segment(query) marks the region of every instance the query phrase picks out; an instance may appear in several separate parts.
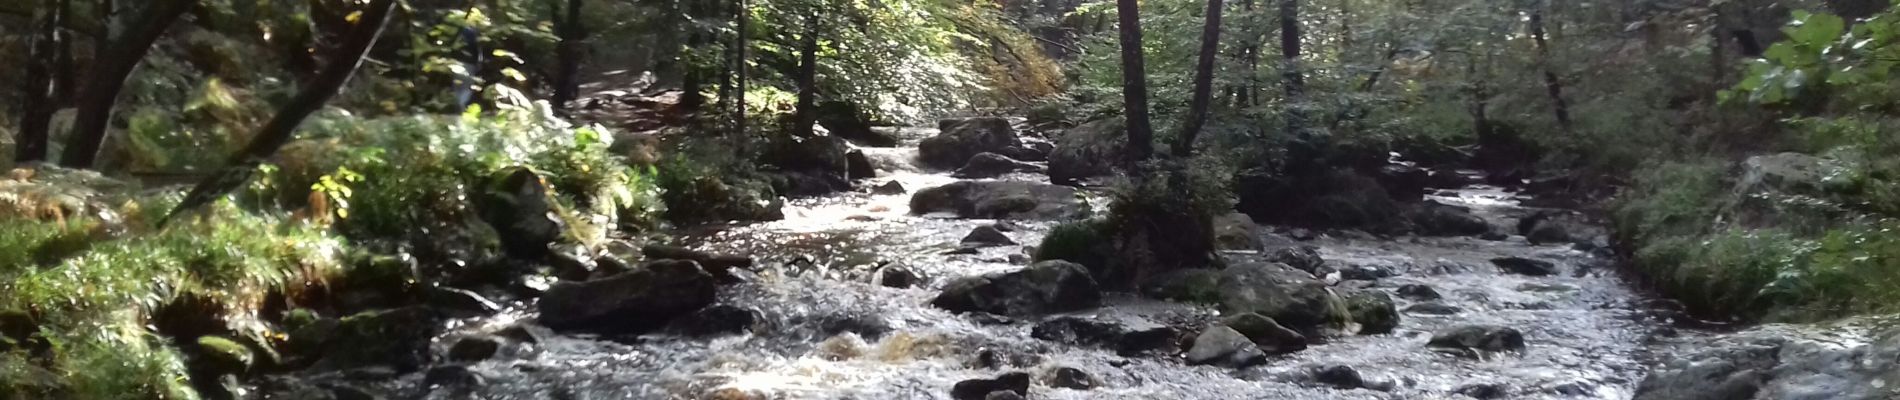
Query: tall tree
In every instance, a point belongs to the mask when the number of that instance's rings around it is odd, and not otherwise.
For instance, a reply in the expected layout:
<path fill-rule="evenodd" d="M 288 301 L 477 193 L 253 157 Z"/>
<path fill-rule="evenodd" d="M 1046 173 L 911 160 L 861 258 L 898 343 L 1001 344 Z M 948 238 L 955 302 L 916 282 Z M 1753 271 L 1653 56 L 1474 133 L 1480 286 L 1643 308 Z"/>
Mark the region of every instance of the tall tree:
<path fill-rule="evenodd" d="M 1552 105 L 1554 116 L 1561 131 L 1568 132 L 1572 129 L 1572 124 L 1568 105 L 1563 95 L 1564 87 L 1553 65 L 1548 37 L 1544 23 L 1544 12 L 1547 6 L 1539 3 L 1530 13 L 1528 17 L 1528 26 L 1537 52 L 1538 62 L 1541 66 L 1544 84 Z"/>
<path fill-rule="evenodd" d="M 806 31 L 800 39 L 799 52 L 799 65 L 796 76 L 798 91 L 794 114 L 795 118 L 794 135 L 801 137 L 815 136 L 816 112 L 815 107 L 816 89 L 816 79 L 818 39 L 821 30 L 819 16 L 823 6 L 814 6 L 806 20 Z"/>
<path fill-rule="evenodd" d="M 257 131 L 250 143 L 238 153 L 233 155 L 223 170 L 200 181 L 176 207 L 159 222 L 161 226 L 173 217 L 209 203 L 247 182 L 263 162 L 292 140 L 297 126 L 310 115 L 319 110 L 336 95 L 360 66 L 369 50 L 378 40 L 389 17 L 396 5 L 396 0 L 373 0 L 367 8 L 362 10 L 360 16 L 315 78 L 302 87 L 290 101 L 279 108 L 275 115 Z"/>
<path fill-rule="evenodd" d="M 40 25 L 34 29 L 30 43 L 30 52 L 26 61 L 27 73 L 23 80 L 22 119 L 16 142 L 16 161 L 21 163 L 43 161 L 47 158 L 49 137 L 48 133 L 51 117 L 57 107 L 59 97 L 53 76 L 57 66 L 62 47 L 67 40 L 61 29 L 67 8 L 66 0 L 47 0 L 41 10 Z"/>
<path fill-rule="evenodd" d="M 1192 155 L 1194 141 L 1204 126 L 1208 117 L 1211 98 L 1212 84 L 1219 44 L 1223 6 L 1223 0 L 1208 0 L 1201 43 L 1189 112 L 1184 128 L 1179 138 L 1174 144 L 1173 155 L 1178 158 L 1186 158 Z"/>
<path fill-rule="evenodd" d="M 750 35 L 749 24 L 750 11 L 746 0 L 735 0 L 736 32 L 735 86 L 736 96 L 735 107 L 736 111 L 735 126 L 735 131 L 741 138 L 742 143 L 745 136 L 747 127 L 746 104 L 749 40 Z"/>
<path fill-rule="evenodd" d="M 141 17 L 122 34 L 112 39 L 99 54 L 88 75 L 86 87 L 77 100 L 78 108 L 74 123 L 61 163 L 73 168 L 92 168 L 104 141 L 117 98 L 124 87 L 126 81 L 161 35 L 188 10 L 195 4 L 197 0 L 151 0 L 141 12 Z"/>
<path fill-rule="evenodd" d="M 580 59 L 587 33 L 580 17 L 584 0 L 569 0 L 557 33 L 559 40 L 557 47 L 558 68 L 555 80 L 555 91 L 552 102 L 556 110 L 566 111 L 570 102 L 578 98 Z"/>
<path fill-rule="evenodd" d="M 1281 0 L 1279 4 L 1279 22 L 1281 34 L 1280 40 L 1283 62 L 1283 83 L 1289 105 L 1286 111 L 1286 121 L 1287 131 L 1303 141 L 1307 138 L 1305 115 L 1301 104 L 1304 100 L 1305 84 L 1302 70 L 1299 64 L 1302 50 L 1302 34 L 1299 19 L 1299 0 Z"/>
<path fill-rule="evenodd" d="M 1128 139 L 1126 160 L 1131 167 L 1150 158 L 1153 152 L 1152 142 L 1153 132 L 1149 115 L 1142 34 L 1139 10 L 1139 0 L 1116 0 L 1119 23 L 1119 37 L 1122 66 L 1123 92 L 1125 110 L 1124 114 Z"/>
<path fill-rule="evenodd" d="M 704 103 L 702 89 L 705 83 L 705 72 L 698 59 L 704 44 L 704 34 L 699 27 L 699 20 L 702 15 L 701 4 L 704 0 L 682 2 L 682 16 L 685 23 L 680 24 L 686 37 L 683 48 L 680 53 L 680 65 L 684 73 L 682 85 L 682 94 L 680 102 L 680 108 L 690 114 L 698 111 Z"/>

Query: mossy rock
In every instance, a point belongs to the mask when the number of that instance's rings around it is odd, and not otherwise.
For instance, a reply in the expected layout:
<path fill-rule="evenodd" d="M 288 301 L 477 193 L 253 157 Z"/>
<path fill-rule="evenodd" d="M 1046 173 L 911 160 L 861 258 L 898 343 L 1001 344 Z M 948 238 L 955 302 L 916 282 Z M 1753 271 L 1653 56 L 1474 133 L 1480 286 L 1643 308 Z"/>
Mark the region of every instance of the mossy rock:
<path fill-rule="evenodd" d="M 250 348 L 243 344 L 231 339 L 217 336 L 204 336 L 196 339 L 196 346 L 201 358 L 202 365 L 214 371 L 219 375 L 226 374 L 241 374 L 250 368 L 255 358 L 254 354 Z"/>
<path fill-rule="evenodd" d="M 1371 290 L 1355 290 L 1344 294 L 1347 311 L 1352 321 L 1359 325 L 1358 333 L 1366 335 L 1391 333 L 1399 324 L 1400 316 L 1392 299 L 1383 292 Z"/>
<path fill-rule="evenodd" d="M 1218 304 L 1221 299 L 1219 284 L 1221 276 L 1220 271 L 1211 269 L 1183 269 L 1169 272 L 1154 278 L 1142 286 L 1143 293 L 1155 298 L 1176 301 L 1207 304 Z"/>

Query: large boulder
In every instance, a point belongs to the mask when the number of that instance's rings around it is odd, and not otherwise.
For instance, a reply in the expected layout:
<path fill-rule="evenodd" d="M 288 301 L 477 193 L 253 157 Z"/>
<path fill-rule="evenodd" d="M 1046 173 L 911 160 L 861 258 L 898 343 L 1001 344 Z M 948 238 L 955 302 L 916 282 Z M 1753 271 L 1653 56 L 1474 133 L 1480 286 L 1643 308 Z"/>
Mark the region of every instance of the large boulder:
<path fill-rule="evenodd" d="M 1472 214 L 1469 208 L 1444 204 L 1433 201 L 1426 201 L 1415 206 L 1411 212 L 1410 218 L 1417 234 L 1431 236 L 1479 236 L 1492 231 L 1492 226 L 1482 218 Z"/>
<path fill-rule="evenodd" d="M 967 163 L 953 173 L 954 178 L 972 179 L 991 178 L 1011 173 L 1020 172 L 1038 173 L 1043 172 L 1043 167 L 1015 159 L 1001 154 L 986 152 L 971 157 Z"/>
<path fill-rule="evenodd" d="M 1242 263 L 1224 269 L 1217 285 L 1222 309 L 1224 313 L 1257 313 L 1271 318 L 1283 325 L 1308 334 L 1318 333 L 1324 328 L 1343 328 L 1351 318 L 1345 302 L 1324 283 L 1311 274 L 1280 263 Z"/>
<path fill-rule="evenodd" d="M 341 319 L 327 328 L 317 345 L 319 358 L 313 369 L 331 371 L 377 366 L 388 366 L 399 372 L 415 372 L 431 361 L 430 341 L 441 331 L 442 316 L 426 307 L 415 306 L 396 309 L 361 313 Z"/>
<path fill-rule="evenodd" d="M 893 147 L 899 144 L 897 138 L 875 129 L 868 115 L 854 103 L 839 101 L 823 101 L 816 105 L 817 123 L 833 135 L 864 146 L 873 147 Z"/>
<path fill-rule="evenodd" d="M 1244 335 L 1263 351 L 1273 354 L 1280 354 L 1300 351 L 1307 348 L 1307 339 L 1304 335 L 1283 326 L 1271 318 L 1255 313 L 1247 313 L 1230 316 L 1222 319 L 1221 323 Z"/>
<path fill-rule="evenodd" d="M 949 212 L 965 218 L 1044 220 L 1063 220 L 1084 218 L 1090 213 L 1089 208 L 1076 189 L 1070 187 L 1026 182 L 984 181 L 965 181 L 921 190 L 914 194 L 910 202 L 912 214 L 924 214 L 938 212 Z"/>
<path fill-rule="evenodd" d="M 1195 340 L 1193 345 L 1186 354 L 1188 365 L 1210 365 L 1231 368 L 1242 368 L 1263 362 L 1267 355 L 1252 341 L 1246 336 L 1232 328 L 1221 325 L 1214 325 L 1205 330 Z"/>
<path fill-rule="evenodd" d="M 548 186 L 539 175 L 524 167 L 516 167 L 501 171 L 492 179 L 478 198 L 479 213 L 483 220 L 495 228 L 504 250 L 511 256 L 526 259 L 538 259 L 549 254 L 548 245 L 560 239 L 564 231 L 562 223 L 552 215 L 553 208 Z"/>
<path fill-rule="evenodd" d="M 1038 262 L 1019 271 L 962 278 L 952 282 L 930 303 L 938 308 L 958 312 L 980 312 L 1012 316 L 1024 316 L 1073 311 L 1098 307 L 1101 300 L 1101 292 L 1086 268 L 1078 264 L 1057 260 Z"/>
<path fill-rule="evenodd" d="M 1285 225 L 1314 228 L 1348 228 L 1375 231 L 1390 231 L 1402 227 L 1403 214 L 1401 205 L 1373 178 L 1345 169 L 1321 169 L 1314 171 L 1303 171 L 1292 175 L 1256 170 L 1243 171 L 1236 177 L 1235 189 L 1238 200 L 1235 209 L 1251 216 L 1258 222 L 1274 225 Z"/>
<path fill-rule="evenodd" d="M 1358 325 L 1358 333 L 1367 335 L 1391 333 L 1398 325 L 1400 321 L 1400 316 L 1391 297 L 1383 292 L 1374 290 L 1353 290 L 1344 295 L 1347 308 L 1353 322 Z"/>
<path fill-rule="evenodd" d="M 1264 246 L 1264 241 L 1260 234 L 1260 228 L 1251 217 L 1242 213 L 1235 212 L 1214 218 L 1213 223 L 1216 248 L 1220 250 L 1261 250 Z"/>
<path fill-rule="evenodd" d="M 647 263 L 634 271 L 609 278 L 580 282 L 560 282 L 548 289 L 539 303 L 540 323 L 557 330 L 608 333 L 643 333 L 657 329 L 673 318 L 689 314 L 713 303 L 715 299 L 717 279 L 694 262 L 685 260 L 662 260 Z"/>
<path fill-rule="evenodd" d="M 1114 173 L 1117 161 L 1124 159 L 1122 148 L 1126 142 L 1122 121 L 1118 119 L 1106 119 L 1086 123 L 1067 130 L 1057 137 L 1056 144 L 1049 157 L 1049 174 L 1053 184 L 1073 184 L 1083 179 L 1110 175 Z"/>
<path fill-rule="evenodd" d="M 920 159 L 927 166 L 944 169 L 959 168 L 979 153 L 1006 153 L 1023 146 L 1008 120 L 994 117 L 950 118 L 939 121 L 939 135 L 924 139 L 919 145 Z"/>
<path fill-rule="evenodd" d="M 819 136 L 802 138 L 789 136 L 775 139 L 770 143 L 763 155 L 763 163 L 778 169 L 773 182 L 774 189 L 779 193 L 791 196 L 817 196 L 851 189 L 849 148 L 844 140 L 834 136 Z"/>

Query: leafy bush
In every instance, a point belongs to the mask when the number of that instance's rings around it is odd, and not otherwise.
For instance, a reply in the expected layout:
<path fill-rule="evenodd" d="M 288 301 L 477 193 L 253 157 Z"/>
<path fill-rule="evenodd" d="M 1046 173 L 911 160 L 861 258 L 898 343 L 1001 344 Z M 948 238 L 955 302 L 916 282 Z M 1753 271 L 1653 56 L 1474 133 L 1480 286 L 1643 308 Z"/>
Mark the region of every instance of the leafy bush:
<path fill-rule="evenodd" d="M 1106 221 L 1095 219 L 1062 223 L 1053 227 L 1036 248 L 1033 258 L 1035 261 L 1062 260 L 1073 262 L 1088 267 L 1092 270 L 1099 270 L 1106 267 L 1112 249 L 1106 247 L 1108 237 Z"/>

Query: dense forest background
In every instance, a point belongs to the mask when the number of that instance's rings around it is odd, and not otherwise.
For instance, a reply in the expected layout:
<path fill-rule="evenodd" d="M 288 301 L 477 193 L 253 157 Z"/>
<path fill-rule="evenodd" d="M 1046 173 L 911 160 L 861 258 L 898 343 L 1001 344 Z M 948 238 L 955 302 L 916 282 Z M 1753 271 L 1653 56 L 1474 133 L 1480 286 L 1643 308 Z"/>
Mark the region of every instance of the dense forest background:
<path fill-rule="evenodd" d="M 1900 311 L 1900 158 L 1895 140 L 1900 18 L 1884 1 L 1646 0 L 1571 1 L 1517 0 L 1040 0 L 14 0 L 0 5 L 0 164 L 11 170 L 0 191 L 0 398 L 221 398 L 238 385 L 225 362 L 290 369 L 299 344 L 285 335 L 312 321 L 445 297 L 444 288 L 518 279 L 523 270 L 572 275 L 559 260 L 614 252 L 614 244 L 667 236 L 672 228 L 777 218 L 783 199 L 854 190 L 852 143 L 895 142 L 881 126 L 927 126 L 947 117 L 1018 116 L 1050 139 L 1020 158 L 1045 158 L 1053 183 L 1107 188 L 1114 200 L 1108 217 L 1058 227 L 1037 257 L 1093 261 L 1105 286 L 1138 286 L 1147 275 L 1214 264 L 1215 218 L 1238 210 L 1263 223 L 1392 235 L 1442 229 L 1433 208 L 1418 204 L 1426 190 L 1482 183 L 1504 186 L 1611 226 L 1608 238 L 1554 236 L 1616 253 L 1629 277 L 1705 319 L 1731 321 L 1807 321 Z M 925 149 L 923 163 L 955 170 L 971 155 L 938 155 Z M 1484 178 L 1431 171 L 1437 167 L 1481 169 Z"/>

